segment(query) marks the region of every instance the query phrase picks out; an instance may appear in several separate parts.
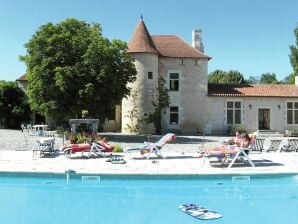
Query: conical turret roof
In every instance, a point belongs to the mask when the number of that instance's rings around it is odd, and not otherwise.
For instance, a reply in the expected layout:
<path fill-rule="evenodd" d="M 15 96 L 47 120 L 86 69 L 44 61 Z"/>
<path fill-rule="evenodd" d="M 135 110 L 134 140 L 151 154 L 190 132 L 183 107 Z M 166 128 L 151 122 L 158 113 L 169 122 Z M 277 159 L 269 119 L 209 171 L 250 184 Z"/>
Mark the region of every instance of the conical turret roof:
<path fill-rule="evenodd" d="M 128 48 L 127 52 L 130 53 L 151 53 L 158 54 L 158 52 L 155 47 L 150 35 L 143 20 L 141 19 L 136 28 L 128 44 Z"/>

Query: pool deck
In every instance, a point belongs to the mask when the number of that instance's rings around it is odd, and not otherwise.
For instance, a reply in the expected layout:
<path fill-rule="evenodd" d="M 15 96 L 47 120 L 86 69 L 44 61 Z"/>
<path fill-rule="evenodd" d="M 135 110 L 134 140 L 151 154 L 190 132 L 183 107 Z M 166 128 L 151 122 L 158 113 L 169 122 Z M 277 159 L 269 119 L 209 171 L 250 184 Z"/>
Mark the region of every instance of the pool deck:
<path fill-rule="evenodd" d="M 257 167 L 252 167 L 247 164 L 237 164 L 237 166 L 230 168 L 219 166 L 211 166 L 207 158 L 199 158 L 198 147 L 204 143 L 204 147 L 214 147 L 228 137 L 220 136 L 178 136 L 175 144 L 168 144 L 162 148 L 162 152 L 168 158 L 164 159 L 156 158 L 154 154 L 150 160 L 142 158 L 139 152 L 125 153 L 117 153 L 127 162 L 124 164 L 113 164 L 107 161 L 108 158 L 93 157 L 89 159 L 82 158 L 80 153 L 73 154 L 71 159 L 65 158 L 64 155 L 57 153 L 53 156 L 49 157 L 45 157 L 33 156 L 31 149 L 32 144 L 36 141 L 36 137 L 25 136 L 21 131 L 0 129 L 0 172 L 11 172 L 15 173 L 19 172 L 42 173 L 65 173 L 66 170 L 72 170 L 79 174 L 117 174 L 160 175 L 191 174 L 198 175 L 213 174 L 217 175 L 226 174 L 274 174 L 272 173 L 284 174 L 293 173 L 298 174 L 298 152 L 251 152 L 250 157 Z M 140 145 L 141 141 L 133 142 L 133 139 L 122 136 L 114 136 L 115 144 L 120 144 L 122 147 Z M 57 148 L 63 143 L 58 137 L 55 141 L 55 148 Z"/>
<path fill-rule="evenodd" d="M 214 174 L 255 174 L 298 174 L 298 153 L 288 152 L 252 153 L 250 157 L 257 167 L 252 167 L 247 164 L 240 164 L 234 167 L 230 168 L 218 166 L 211 166 L 208 160 L 204 158 L 198 158 L 199 153 L 165 153 L 167 159 L 161 159 L 154 157 L 148 160 L 143 158 L 138 154 L 121 154 L 126 161 L 126 164 L 113 164 L 107 161 L 108 158 L 97 158 L 93 157 L 89 159 L 82 158 L 79 153 L 72 155 L 71 159 L 66 158 L 62 155 L 56 155 L 52 157 L 33 157 L 31 151 L 0 151 L 0 172 L 19 172 L 42 173 L 65 173 L 66 170 L 72 170 L 79 174 L 121 174 L 156 175 L 168 175 L 193 174 L 197 175 Z"/>

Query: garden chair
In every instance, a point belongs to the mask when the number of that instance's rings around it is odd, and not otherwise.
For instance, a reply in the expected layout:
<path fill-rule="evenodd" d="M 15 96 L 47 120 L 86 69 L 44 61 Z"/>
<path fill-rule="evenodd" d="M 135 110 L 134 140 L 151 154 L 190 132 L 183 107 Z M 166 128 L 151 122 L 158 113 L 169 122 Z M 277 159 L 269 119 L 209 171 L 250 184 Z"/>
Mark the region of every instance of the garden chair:
<path fill-rule="evenodd" d="M 45 155 L 46 154 L 53 155 L 55 151 L 54 146 L 55 142 L 55 138 L 42 138 L 38 140 L 37 141 L 33 146 L 32 148 L 33 154 L 33 158 L 39 151 L 39 155 L 40 157 Z"/>
<path fill-rule="evenodd" d="M 149 142 L 144 142 L 144 144 L 142 146 L 132 147 L 125 148 L 124 151 L 127 152 L 136 150 L 140 151 L 141 155 L 143 155 L 147 154 L 146 158 L 149 159 L 152 153 L 155 153 L 157 157 L 166 158 L 161 152 L 162 147 L 166 144 L 172 141 L 176 140 L 176 135 L 172 133 L 168 133 L 161 138 L 155 143 Z"/>

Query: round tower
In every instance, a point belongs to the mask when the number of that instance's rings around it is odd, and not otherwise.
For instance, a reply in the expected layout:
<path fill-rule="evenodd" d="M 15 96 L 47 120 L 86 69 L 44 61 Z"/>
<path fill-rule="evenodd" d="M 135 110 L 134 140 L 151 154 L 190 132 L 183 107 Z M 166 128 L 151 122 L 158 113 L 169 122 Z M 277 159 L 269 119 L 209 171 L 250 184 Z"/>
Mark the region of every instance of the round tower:
<path fill-rule="evenodd" d="M 136 81 L 127 85 L 131 88 L 130 96 L 122 100 L 122 132 L 127 133 L 141 132 L 142 133 L 150 133 L 154 132 L 154 128 L 153 124 L 149 124 L 144 120 L 155 110 L 151 102 L 157 99 L 158 73 L 158 52 L 155 47 L 151 37 L 142 18 L 134 31 L 133 35 L 128 44 L 128 48 L 127 52 L 135 59 L 135 65 L 137 72 Z"/>

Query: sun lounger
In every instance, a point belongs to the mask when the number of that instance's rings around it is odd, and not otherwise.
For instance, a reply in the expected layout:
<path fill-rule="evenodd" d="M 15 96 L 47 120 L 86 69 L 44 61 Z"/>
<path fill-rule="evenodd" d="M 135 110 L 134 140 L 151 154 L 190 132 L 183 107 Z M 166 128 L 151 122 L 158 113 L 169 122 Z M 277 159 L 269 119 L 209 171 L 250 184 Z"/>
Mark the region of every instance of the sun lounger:
<path fill-rule="evenodd" d="M 258 151 L 262 152 L 264 148 L 263 149 L 265 140 L 264 138 L 256 138 L 254 141 L 253 147 L 252 150 L 254 151 Z"/>
<path fill-rule="evenodd" d="M 267 148 L 268 153 L 270 151 L 278 151 L 279 149 L 280 143 L 283 141 L 279 139 L 271 139 L 270 141 L 270 145 L 268 149 Z"/>
<path fill-rule="evenodd" d="M 230 168 L 239 161 L 240 161 L 243 163 L 247 162 L 253 167 L 255 166 L 251 159 L 249 158 L 249 154 L 252 149 L 250 148 L 240 148 L 236 147 L 235 149 L 224 151 L 212 151 L 212 150 L 206 153 L 204 156 L 206 158 L 210 161 L 210 164 L 212 164 L 212 162 L 220 162 L 221 166 L 222 165 L 228 164 L 228 168 Z"/>
<path fill-rule="evenodd" d="M 294 151 L 298 152 L 298 139 L 288 139 L 288 144 L 282 147 L 281 147 L 280 151 L 282 152 L 283 151 Z"/>
<path fill-rule="evenodd" d="M 243 162 L 247 162 L 246 161 L 253 167 L 255 167 L 254 163 L 252 161 L 249 157 L 249 154 L 252 149 L 250 148 L 237 148 L 238 150 L 236 154 L 232 160 L 229 164 L 228 168 L 230 168 L 235 164 L 236 160 L 243 160 Z"/>
<path fill-rule="evenodd" d="M 147 154 L 147 159 L 149 159 L 152 153 L 154 153 L 159 157 L 166 158 L 161 152 L 162 147 L 166 144 L 176 139 L 176 135 L 172 133 L 168 133 L 161 138 L 155 143 L 149 142 L 144 142 L 144 144 L 140 146 L 124 148 L 124 151 L 127 152 L 132 151 L 136 151 L 134 150 L 140 151 L 141 155 L 143 155 Z"/>
<path fill-rule="evenodd" d="M 88 142 L 90 143 L 81 144 L 77 144 L 71 145 L 63 150 L 65 157 L 70 158 L 72 154 L 80 152 L 81 152 L 82 157 L 84 152 L 88 152 L 87 158 L 91 158 L 89 157 L 93 154 L 97 156 L 104 155 L 104 153 L 112 152 L 112 150 L 111 148 L 107 148 L 97 142 Z"/>

